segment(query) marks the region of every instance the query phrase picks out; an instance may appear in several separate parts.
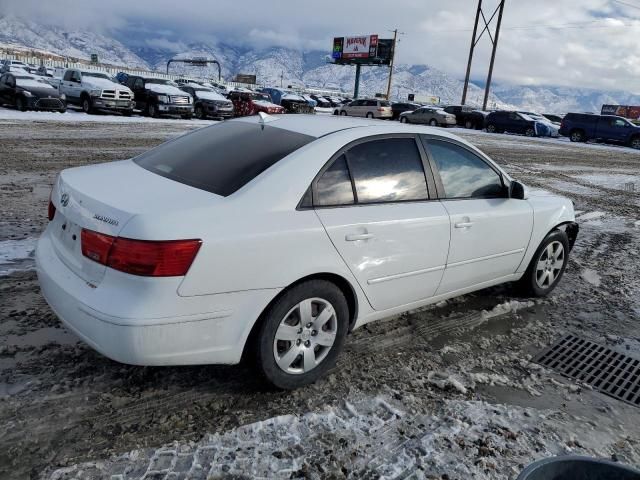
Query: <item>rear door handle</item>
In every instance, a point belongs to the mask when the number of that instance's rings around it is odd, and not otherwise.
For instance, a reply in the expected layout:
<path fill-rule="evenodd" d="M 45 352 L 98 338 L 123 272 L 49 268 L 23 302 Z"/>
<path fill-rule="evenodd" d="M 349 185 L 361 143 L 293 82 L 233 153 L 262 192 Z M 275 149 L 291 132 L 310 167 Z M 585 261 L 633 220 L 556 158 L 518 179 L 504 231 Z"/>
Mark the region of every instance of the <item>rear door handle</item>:
<path fill-rule="evenodd" d="M 472 222 L 458 222 L 460 223 L 455 223 L 455 228 L 468 228 L 472 226 L 473 226 L 474 223 Z"/>
<path fill-rule="evenodd" d="M 366 240 L 374 238 L 374 235 L 369 233 L 364 233 L 360 234 L 348 234 L 344 237 L 346 241 L 351 241 Z"/>

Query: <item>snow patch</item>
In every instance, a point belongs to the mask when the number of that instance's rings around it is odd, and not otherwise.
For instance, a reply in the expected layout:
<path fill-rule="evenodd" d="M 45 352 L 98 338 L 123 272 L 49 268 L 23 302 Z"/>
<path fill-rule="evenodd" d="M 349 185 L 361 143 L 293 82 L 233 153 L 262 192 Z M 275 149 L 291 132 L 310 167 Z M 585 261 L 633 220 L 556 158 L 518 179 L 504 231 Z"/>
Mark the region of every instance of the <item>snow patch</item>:
<path fill-rule="evenodd" d="M 22 240 L 10 240 L 0 241 L 0 276 L 6 276 L 16 271 L 27 270 L 34 268 L 33 260 L 37 239 L 33 238 L 29 238 Z"/>
<path fill-rule="evenodd" d="M 594 211 L 579 216 L 578 218 L 580 221 L 584 221 L 595 220 L 603 217 L 606 215 L 605 212 L 598 211 Z"/>
<path fill-rule="evenodd" d="M 581 278 L 595 287 L 599 287 L 601 284 L 601 278 L 599 274 L 594 270 L 588 268 L 584 268 L 581 273 Z"/>
<path fill-rule="evenodd" d="M 523 301 L 511 300 L 497 305 L 490 310 L 483 310 L 481 314 L 484 320 L 499 316 L 509 313 L 515 313 L 520 309 L 533 307 L 536 303 L 532 301 Z"/>

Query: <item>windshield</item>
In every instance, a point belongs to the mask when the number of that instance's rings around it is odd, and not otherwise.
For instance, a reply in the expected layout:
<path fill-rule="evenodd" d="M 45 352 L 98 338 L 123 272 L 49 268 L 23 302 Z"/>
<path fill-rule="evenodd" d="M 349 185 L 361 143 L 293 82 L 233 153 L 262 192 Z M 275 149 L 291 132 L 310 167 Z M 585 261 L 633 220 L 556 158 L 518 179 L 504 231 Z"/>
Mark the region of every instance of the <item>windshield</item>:
<path fill-rule="evenodd" d="M 83 77 L 90 77 L 101 78 L 109 80 L 111 80 L 109 76 L 103 73 L 97 72 L 81 72 Z"/>
<path fill-rule="evenodd" d="M 153 78 L 146 78 L 144 83 L 151 84 L 158 84 L 163 85 L 178 86 L 173 81 L 165 79 Z"/>
<path fill-rule="evenodd" d="M 230 195 L 277 162 L 291 153 L 314 140 L 314 137 L 279 128 L 244 122 L 224 122 L 177 138 L 137 157 L 134 161 L 142 167 L 166 178 L 222 196 Z"/>

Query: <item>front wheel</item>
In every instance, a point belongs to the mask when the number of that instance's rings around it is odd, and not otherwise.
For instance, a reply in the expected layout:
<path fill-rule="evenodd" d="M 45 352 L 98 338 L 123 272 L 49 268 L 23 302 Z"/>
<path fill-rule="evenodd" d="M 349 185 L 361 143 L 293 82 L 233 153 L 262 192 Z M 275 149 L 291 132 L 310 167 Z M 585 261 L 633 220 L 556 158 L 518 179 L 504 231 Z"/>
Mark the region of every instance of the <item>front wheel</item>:
<path fill-rule="evenodd" d="M 196 118 L 201 120 L 205 118 L 205 115 L 204 110 L 202 106 L 198 105 L 195 109 L 195 116 Z"/>
<path fill-rule="evenodd" d="M 530 127 L 528 128 L 527 128 L 525 132 L 525 136 L 529 137 L 533 137 L 536 136 L 536 133 L 534 128 Z"/>
<path fill-rule="evenodd" d="M 158 116 L 158 110 L 157 106 L 153 103 L 149 103 L 147 109 L 148 115 L 153 118 L 157 118 Z"/>
<path fill-rule="evenodd" d="M 22 112 L 26 111 L 26 105 L 24 100 L 20 97 L 16 98 L 16 106 L 17 110 L 22 111 Z"/>
<path fill-rule="evenodd" d="M 496 125 L 491 124 L 487 125 L 486 129 L 488 133 L 496 133 L 497 131 L 497 130 L 495 126 Z"/>
<path fill-rule="evenodd" d="M 400 122 L 403 123 L 408 123 L 408 118 L 405 116 L 401 117 L 400 118 Z"/>
<path fill-rule="evenodd" d="M 434 127 L 438 126 L 438 123 L 436 119 L 432 119 L 429 121 L 429 125 Z"/>
<path fill-rule="evenodd" d="M 366 114 L 366 118 L 374 118 L 374 117 L 373 113 L 369 112 Z"/>
<path fill-rule="evenodd" d="M 630 142 L 630 146 L 635 149 L 640 149 L 640 136 L 635 136 L 637 137 L 633 137 Z"/>
<path fill-rule="evenodd" d="M 262 323 L 255 339 L 255 345 L 258 368 L 270 383 L 279 389 L 295 389 L 312 383 L 327 373 L 335 364 L 337 358 L 343 348 L 348 329 L 349 314 L 346 300 L 340 289 L 333 283 L 323 280 L 311 280 L 295 286 L 286 292 L 272 305 L 266 310 L 261 319 Z"/>
<path fill-rule="evenodd" d="M 469 120 L 466 120 L 465 124 L 465 128 L 468 129 L 472 129 L 474 128 L 474 124 Z"/>
<path fill-rule="evenodd" d="M 93 113 L 93 107 L 90 98 L 86 97 L 82 100 L 82 109 L 84 113 L 89 114 Z"/>
<path fill-rule="evenodd" d="M 347 112 L 343 110 L 341 112 L 340 110 L 340 115 L 343 116 L 347 116 Z"/>
<path fill-rule="evenodd" d="M 571 142 L 583 142 L 585 139 L 584 133 L 580 130 L 575 130 L 571 132 L 570 137 Z"/>
<path fill-rule="evenodd" d="M 545 237 L 533 257 L 525 273 L 518 283 L 525 294 L 540 297 L 548 295 L 558 284 L 565 270 L 568 260 L 568 255 L 570 249 L 567 234 L 560 230 L 554 230 Z"/>

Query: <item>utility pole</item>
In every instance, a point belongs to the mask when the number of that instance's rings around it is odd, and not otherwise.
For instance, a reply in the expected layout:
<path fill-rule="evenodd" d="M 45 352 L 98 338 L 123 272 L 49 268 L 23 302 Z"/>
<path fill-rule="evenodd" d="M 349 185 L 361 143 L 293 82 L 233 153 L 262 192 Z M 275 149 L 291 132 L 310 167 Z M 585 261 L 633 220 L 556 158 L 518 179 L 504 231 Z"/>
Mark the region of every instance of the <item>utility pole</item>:
<path fill-rule="evenodd" d="M 361 68 L 361 66 L 358 62 L 356 65 L 355 81 L 354 94 L 354 100 L 358 98 L 359 91 L 359 87 Z"/>
<path fill-rule="evenodd" d="M 483 101 L 483 110 L 486 110 L 487 106 L 496 54 L 503 13 L 505 0 L 500 0 L 499 3 L 488 20 L 485 15 L 482 5 L 482 0 L 478 0 L 478 4 L 470 48 L 461 104 L 464 105 L 466 101 L 471 70 L 472 61 L 475 48 L 482 36 L 486 31 L 492 45 L 492 52 Z M 490 25 L 497 14 L 497 23 L 493 35 Z M 478 36 L 477 33 L 480 17 L 483 21 L 484 27 Z"/>
<path fill-rule="evenodd" d="M 397 28 L 393 30 L 394 36 L 392 46 L 391 58 L 389 70 L 388 82 L 386 94 L 386 99 L 389 100 L 392 80 L 393 69 L 395 56 L 397 36 L 398 34 L 398 30 Z"/>

